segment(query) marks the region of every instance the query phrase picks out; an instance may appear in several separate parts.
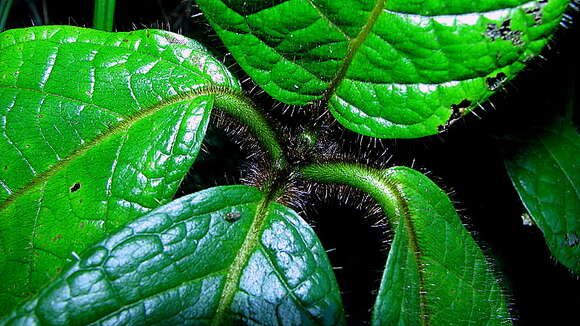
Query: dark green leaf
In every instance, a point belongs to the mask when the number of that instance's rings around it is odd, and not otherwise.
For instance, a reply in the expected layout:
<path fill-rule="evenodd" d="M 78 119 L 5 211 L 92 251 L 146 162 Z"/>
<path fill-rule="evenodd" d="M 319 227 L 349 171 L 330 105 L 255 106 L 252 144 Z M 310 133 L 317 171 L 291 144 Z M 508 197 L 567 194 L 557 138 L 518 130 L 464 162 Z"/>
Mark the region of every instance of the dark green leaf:
<path fill-rule="evenodd" d="M 521 199 L 535 224 L 540 228 L 553 255 L 564 265 L 580 276 L 580 136 L 569 120 L 559 117 L 554 122 L 542 128 L 537 128 L 535 135 L 528 135 L 518 142 L 522 145 L 514 155 L 505 160 L 508 173 Z"/>
<path fill-rule="evenodd" d="M 33 299 L 14 311 L 0 323 L 4 325 L 27 324 L 77 325 L 81 324 L 110 325 L 221 325 L 238 324 L 267 325 L 336 325 L 345 323 L 339 291 L 325 252 L 311 228 L 291 209 L 271 201 L 257 189 L 245 186 L 226 186 L 208 189 L 179 199 L 148 214 L 131 223 L 112 236 L 87 250 L 78 261 L 68 268 L 53 282 Z"/>
<path fill-rule="evenodd" d="M 13 304 L 34 293 L 59 271 L 65 262 L 108 232 L 171 199 L 198 152 L 206 129 L 217 86 L 238 89 L 238 85 L 220 62 L 210 56 L 200 44 L 176 34 L 157 30 L 144 30 L 125 33 L 109 33 L 67 26 L 51 26 L 5 31 L 0 36 L 0 314 L 7 311 Z"/>
<path fill-rule="evenodd" d="M 287 104 L 305 105 L 321 99 L 327 100 L 332 113 L 344 126 L 354 131 L 375 137 L 410 138 L 434 134 L 462 115 L 486 100 L 493 92 L 513 77 L 532 58 L 538 55 L 561 18 L 570 1 L 484 0 L 480 1 L 446 0 L 417 1 L 399 0 L 196 0 L 214 28 L 243 69 L 270 95 Z"/>

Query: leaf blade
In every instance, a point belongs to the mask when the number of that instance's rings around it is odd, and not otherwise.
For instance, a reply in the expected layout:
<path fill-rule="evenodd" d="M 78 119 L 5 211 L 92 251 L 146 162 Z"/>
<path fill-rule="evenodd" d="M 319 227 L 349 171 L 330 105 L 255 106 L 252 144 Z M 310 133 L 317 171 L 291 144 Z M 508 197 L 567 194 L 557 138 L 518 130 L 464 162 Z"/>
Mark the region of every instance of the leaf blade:
<path fill-rule="evenodd" d="M 491 267 L 481 250 L 465 228 L 446 194 L 429 179 L 417 171 L 404 167 L 396 167 L 384 170 L 379 170 L 354 164 L 342 163 L 327 163 L 307 166 L 299 171 L 303 177 L 320 182 L 350 185 L 370 195 L 381 207 L 396 233 L 390 250 L 372 315 L 371 325 L 463 325 L 467 324 L 498 325 L 510 325 L 510 318 L 504 296 Z"/>
<path fill-rule="evenodd" d="M 400 183 L 400 189 L 408 204 L 408 217 L 400 220 L 388 259 L 373 313 L 373 325 L 387 325 L 405 323 L 428 325 L 461 325 L 472 323 L 487 325 L 511 325 L 510 318 L 502 289 L 496 280 L 489 263 L 471 236 L 464 227 L 447 196 L 430 180 L 416 171 L 406 168 L 394 168 L 385 171 L 384 175 Z"/>
<path fill-rule="evenodd" d="M 539 54 L 569 3 L 565 0 L 542 3 L 526 1 L 486 1 L 474 3 L 431 1 L 419 5 L 403 1 L 335 1 L 317 0 L 255 1 L 248 5 L 245 1 L 228 0 L 216 1 L 198 0 L 200 7 L 243 69 L 270 95 L 287 104 L 306 105 L 321 100 L 328 101 L 329 109 L 338 121 L 351 130 L 370 136 L 386 138 L 412 138 L 435 134 L 483 102 L 498 88 L 522 69 L 527 61 Z"/>
<path fill-rule="evenodd" d="M 37 297 L 16 310 L 0 323 L 5 324 L 21 321 L 49 321 L 61 324 L 78 323 L 101 323 L 126 321 L 156 323 L 202 323 L 227 324 L 235 321 L 216 315 L 224 287 L 228 273 L 248 239 L 256 221 L 261 225 L 256 245 L 237 278 L 237 290 L 224 312 L 240 321 L 256 320 L 268 325 L 283 324 L 305 324 L 332 325 L 344 322 L 338 289 L 325 253 L 314 233 L 296 213 L 280 204 L 272 203 L 266 204 L 269 208 L 259 210 L 269 200 L 258 189 L 245 186 L 226 186 L 213 188 L 181 198 L 131 223 L 114 235 L 94 246 Z M 66 300 L 75 293 L 79 295 L 73 300 Z M 151 307 L 148 311 L 141 309 L 141 305 Z M 259 220 L 260 210 L 265 215 Z M 81 291 L 90 288 L 90 292 Z"/>
<path fill-rule="evenodd" d="M 535 134 L 518 141 L 521 146 L 511 157 L 506 158 L 505 163 L 508 174 L 521 200 L 533 220 L 543 233 L 547 244 L 551 252 L 557 260 L 575 273 L 580 275 L 580 248 L 578 240 L 580 233 L 580 224 L 578 220 L 578 213 L 580 209 L 580 167 L 577 162 L 577 158 L 580 151 L 580 136 L 570 120 L 560 117 L 556 117 L 553 122 L 543 127 L 534 129 Z"/>
<path fill-rule="evenodd" d="M 0 105 L 2 118 L 0 148 L 3 154 L 0 160 L 0 235 L 3 245 L 0 251 L 2 289 L 0 299 L 3 310 L 33 293 L 55 274 L 71 256 L 71 252 L 79 251 L 111 230 L 155 207 L 170 200 L 199 150 L 213 105 L 216 85 L 237 89 L 237 83 L 218 61 L 210 57 L 205 49 L 196 42 L 169 32 L 146 30 L 127 33 L 109 33 L 67 26 L 51 26 L 8 31 L 0 35 Z"/>

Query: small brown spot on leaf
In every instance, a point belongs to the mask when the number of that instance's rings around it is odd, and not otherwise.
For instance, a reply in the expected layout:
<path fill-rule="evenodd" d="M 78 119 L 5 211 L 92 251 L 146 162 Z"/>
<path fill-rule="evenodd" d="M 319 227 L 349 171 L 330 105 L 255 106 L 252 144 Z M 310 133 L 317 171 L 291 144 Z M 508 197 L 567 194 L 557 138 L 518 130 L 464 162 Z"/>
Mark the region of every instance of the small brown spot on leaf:
<path fill-rule="evenodd" d="M 77 182 L 70 188 L 70 192 L 73 193 L 77 191 L 81 188 L 81 184 Z"/>
<path fill-rule="evenodd" d="M 60 234 L 59 234 L 54 237 L 52 239 L 53 242 L 57 242 L 59 240 L 63 238 L 64 237 Z"/>
<path fill-rule="evenodd" d="M 79 229 L 83 229 L 85 227 L 85 223 L 84 222 L 80 222 L 79 225 Z"/>

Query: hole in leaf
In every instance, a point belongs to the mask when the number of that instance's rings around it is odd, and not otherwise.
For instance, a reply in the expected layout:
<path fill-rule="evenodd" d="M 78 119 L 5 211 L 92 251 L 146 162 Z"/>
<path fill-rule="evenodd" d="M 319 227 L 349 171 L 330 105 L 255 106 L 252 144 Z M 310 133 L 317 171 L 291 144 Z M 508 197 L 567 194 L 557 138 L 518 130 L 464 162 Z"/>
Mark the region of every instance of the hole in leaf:
<path fill-rule="evenodd" d="M 494 77 L 490 77 L 486 79 L 487 87 L 488 85 L 489 90 L 494 91 L 500 87 L 506 79 L 507 77 L 505 73 L 501 72 Z"/>
<path fill-rule="evenodd" d="M 541 25 L 543 21 L 542 16 L 542 12 L 540 7 L 534 7 L 530 8 L 527 8 L 524 12 L 530 15 L 534 18 L 534 23 L 537 27 L 537 25 Z"/>
<path fill-rule="evenodd" d="M 77 182 L 78 183 L 76 183 L 70 188 L 70 192 L 73 193 L 77 191 L 81 188 L 81 184 Z"/>
<path fill-rule="evenodd" d="M 493 41 L 499 39 L 507 41 L 511 41 L 514 46 L 518 46 L 523 44 L 523 40 L 521 39 L 522 31 L 515 31 L 511 29 L 511 21 L 512 20 L 508 19 L 502 22 L 501 26 L 499 26 L 495 23 L 488 23 L 486 31 L 484 34 L 485 36 L 490 38 Z"/>
<path fill-rule="evenodd" d="M 455 104 L 451 105 L 452 114 L 449 120 L 453 120 L 461 117 L 467 108 L 468 109 L 472 104 L 472 102 L 466 99 L 463 100 L 463 101 L 458 104 Z"/>

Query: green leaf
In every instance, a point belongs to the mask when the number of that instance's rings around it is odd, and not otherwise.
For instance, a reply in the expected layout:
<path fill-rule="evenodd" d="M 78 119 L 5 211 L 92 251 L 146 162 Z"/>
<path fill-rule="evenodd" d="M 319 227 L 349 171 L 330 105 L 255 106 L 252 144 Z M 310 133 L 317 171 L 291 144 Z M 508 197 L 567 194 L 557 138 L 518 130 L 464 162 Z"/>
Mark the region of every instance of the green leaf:
<path fill-rule="evenodd" d="M 489 262 L 462 223 L 452 204 L 443 191 L 422 174 L 407 168 L 394 168 L 384 172 L 383 177 L 396 184 L 405 203 L 404 211 L 396 227 L 395 237 L 390 250 L 373 313 L 372 325 L 511 325 L 510 318 L 502 290 L 495 277 Z"/>
<path fill-rule="evenodd" d="M 487 0 L 477 1 L 449 0 L 412 1 L 404 0 L 219 0 L 196 0 L 213 27 L 241 66 L 263 89 L 276 99 L 289 104 L 306 105 L 321 99 L 327 101 L 331 112 L 340 123 L 351 130 L 374 137 L 411 138 L 435 134 L 457 118 L 483 102 L 497 89 L 524 67 L 529 60 L 538 55 L 559 22 L 570 1 Z"/>
<path fill-rule="evenodd" d="M 314 165 L 301 169 L 304 176 L 322 182 L 344 183 L 358 188 L 371 195 L 383 208 L 395 231 L 395 236 L 389 252 L 386 266 L 372 316 L 372 325 L 511 325 L 506 301 L 489 262 L 462 223 L 449 199 L 441 189 L 421 173 L 405 167 L 397 167 L 381 171 L 359 166 L 339 163 Z"/>
<path fill-rule="evenodd" d="M 224 325 L 237 324 L 282 325 L 344 325 L 344 317 L 338 288 L 326 254 L 312 229 L 293 210 L 272 201 L 256 188 L 245 186 L 225 186 L 212 188 L 181 198 L 138 219 L 100 243 L 88 249 L 79 260 L 66 269 L 58 278 L 31 300 L 15 310 L 0 323 L 4 325 L 39 324 L 78 325 L 82 324 L 181 325 Z"/>
<path fill-rule="evenodd" d="M 200 149 L 216 93 L 222 88 L 240 88 L 221 63 L 215 59 L 198 43 L 176 34 L 157 30 L 143 30 L 126 33 L 111 33 L 67 26 L 50 26 L 6 31 L 0 35 L 0 166 L 0 314 L 7 311 L 11 306 L 34 293 L 50 279 L 78 252 L 103 237 L 106 233 L 164 203 L 169 202 Z"/>
<path fill-rule="evenodd" d="M 564 265 L 580 276 L 580 165 L 578 160 L 580 156 L 580 135 L 570 120 L 558 116 L 553 122 L 541 128 L 536 128 L 535 133 L 519 140 L 521 147 L 510 157 L 506 159 L 505 164 L 509 175 L 523 203 L 536 225 L 541 229 L 552 254 Z"/>

